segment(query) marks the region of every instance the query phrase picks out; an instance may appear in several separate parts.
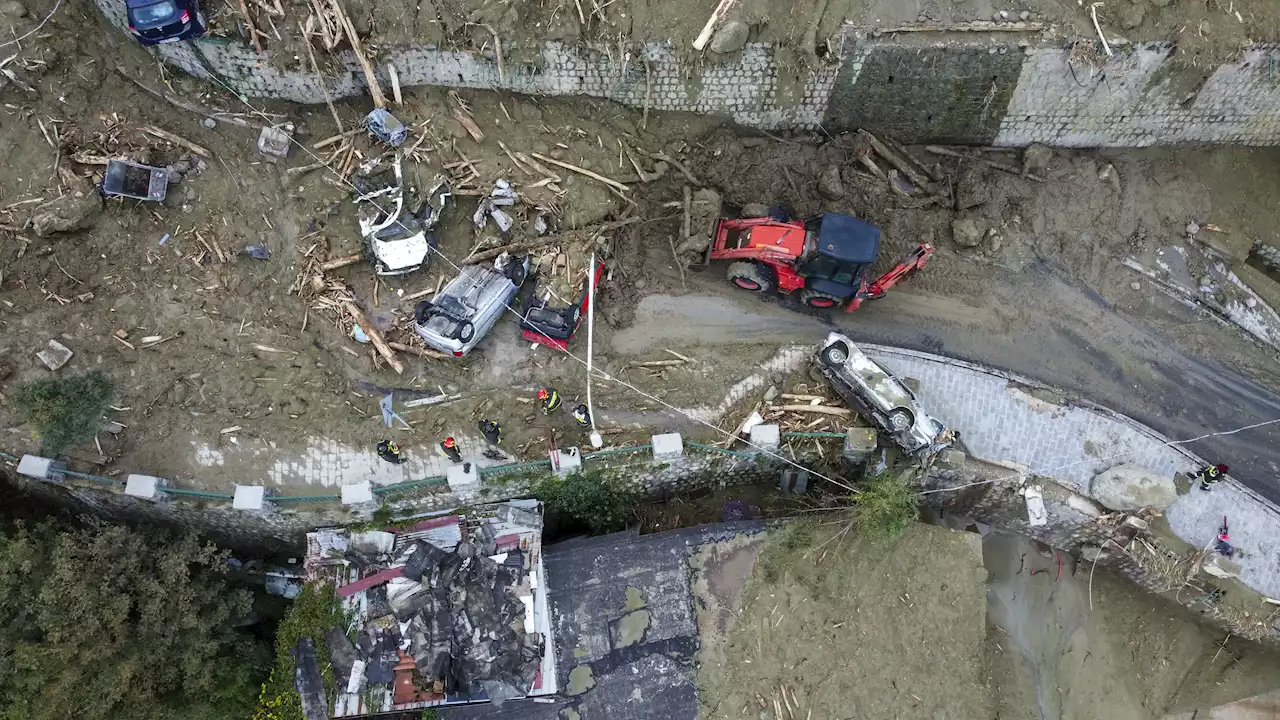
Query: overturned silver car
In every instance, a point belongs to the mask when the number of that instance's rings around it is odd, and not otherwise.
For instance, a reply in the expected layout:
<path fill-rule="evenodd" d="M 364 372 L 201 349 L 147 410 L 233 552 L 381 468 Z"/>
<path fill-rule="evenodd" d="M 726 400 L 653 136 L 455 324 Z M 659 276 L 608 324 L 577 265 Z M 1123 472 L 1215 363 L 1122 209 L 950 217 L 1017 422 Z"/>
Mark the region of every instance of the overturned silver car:
<path fill-rule="evenodd" d="M 504 252 L 494 262 L 492 267 L 477 264 L 463 266 L 458 276 L 449 282 L 438 295 L 429 300 L 420 302 L 415 309 L 415 331 L 428 346 L 457 357 L 463 357 L 484 337 L 515 298 L 529 271 L 529 256 L 516 257 Z"/>
<path fill-rule="evenodd" d="M 945 449 L 953 441 L 954 435 L 942 423 L 925 412 L 909 387 L 890 372 L 869 358 L 846 336 L 832 332 L 819 348 L 817 365 L 836 391 L 855 410 L 866 417 L 887 434 L 908 453 L 924 457 Z"/>
<path fill-rule="evenodd" d="M 452 198 L 445 177 L 438 174 L 416 208 L 406 209 L 406 192 L 403 181 L 401 156 L 397 153 L 388 173 L 385 167 L 362 167 L 357 186 L 361 194 L 356 197 L 359 224 L 366 251 L 379 275 L 400 275 L 422 268 L 429 262 L 429 255 L 437 244 L 435 230 Z M 411 187 L 409 204 L 417 199 Z"/>

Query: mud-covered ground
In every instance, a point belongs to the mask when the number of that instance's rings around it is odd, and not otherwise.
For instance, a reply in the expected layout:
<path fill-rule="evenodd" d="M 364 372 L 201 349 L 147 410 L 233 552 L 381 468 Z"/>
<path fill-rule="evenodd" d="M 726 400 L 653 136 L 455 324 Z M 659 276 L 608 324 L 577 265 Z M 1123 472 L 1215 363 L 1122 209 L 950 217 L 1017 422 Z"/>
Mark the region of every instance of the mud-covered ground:
<path fill-rule="evenodd" d="M 964 718 L 1103 718 L 1153 720 L 1171 712 L 1199 710 L 1271 690 L 1280 678 L 1276 655 L 1235 640 L 1220 651 L 1222 637 L 1181 608 L 1151 598 L 1130 583 L 1099 569 L 1090 582 L 1088 566 L 1076 567 L 1068 556 L 1060 576 L 1052 553 L 1045 557 L 1027 540 L 999 535 L 985 537 L 921 523 L 894 541 L 877 543 L 848 534 L 836 538 L 844 524 L 833 518 L 784 528 L 765 538 L 722 544 L 713 555 L 698 558 L 701 648 L 698 681 L 703 718 L 911 717 Z"/>
<path fill-rule="evenodd" d="M 425 272 L 378 281 L 363 262 L 327 274 L 347 286 L 367 316 L 392 339 L 408 340 L 414 294 L 434 289 L 472 249 L 534 238 L 533 218 L 541 212 L 558 235 L 623 218 L 636 222 L 599 233 L 599 249 L 611 257 L 601 288 L 594 361 L 627 384 L 598 383 L 593 397 L 610 443 L 629 442 L 677 425 L 689 435 L 718 440 L 717 431 L 670 410 L 718 407 L 733 384 L 776 358 L 780 344 L 815 342 L 833 321 L 868 339 L 948 352 L 1077 388 L 1087 398 L 1110 403 L 1111 388 L 1170 380 L 1158 364 L 1180 357 L 1205 358 L 1261 385 L 1248 398 L 1278 387 L 1273 351 L 1153 290 L 1118 261 L 1131 255 L 1149 262 L 1161 248 L 1184 243 L 1189 220 L 1221 227 L 1219 242 L 1238 257 L 1255 237 L 1275 241 L 1279 224 L 1272 190 L 1280 180 L 1273 151 L 1237 150 L 1051 154 L 1041 183 L 943 157 L 941 167 L 965 205 L 911 209 L 852 170 L 848 138 L 785 140 L 735 133 L 701 117 L 640 113 L 595 101 L 540 101 L 507 94 L 411 91 L 396 112 L 410 126 L 418 159 L 405 168 L 418 184 L 444 169 L 473 191 L 507 177 L 523 197 L 510 239 L 471 227 L 476 198 L 464 194 L 440 233 L 442 253 Z M 50 374 L 34 356 L 53 337 L 77 353 L 60 375 L 102 367 L 118 385 L 113 418 L 127 429 L 71 452 L 74 468 L 102 472 L 148 472 L 209 489 L 257 477 L 274 461 L 306 455 L 319 439 L 367 449 L 384 433 L 376 401 L 393 389 L 399 398 L 460 392 L 456 402 L 402 412 L 415 429 L 396 433 L 411 452 L 426 451 L 446 434 L 471 431 L 481 415 L 502 420 L 512 452 L 537 459 L 550 438 L 581 440 L 566 418 L 543 419 L 531 401 L 536 386 L 554 383 L 571 403 L 585 396 L 585 337 L 574 339 L 571 358 L 529 345 L 508 315 L 465 361 L 403 358 L 406 373 L 396 375 L 306 288 L 307 263 L 360 251 L 349 186 L 324 170 L 285 179 L 285 170 L 328 158 L 340 145 L 309 149 L 337 131 L 327 109 L 247 104 L 216 86 L 162 73 L 147 54 L 114 32 L 65 40 L 73 15 L 60 15 L 7 66 L 18 80 L 3 87 L 0 157 L 10 171 L 0 183 L 0 259 L 1 393 Z M 684 185 L 717 187 L 730 205 L 767 200 L 804 214 L 830 209 L 866 216 L 885 229 L 879 271 L 921 240 L 940 248 L 925 272 L 853 316 L 789 313 L 739 294 L 724 282 L 722 266 L 681 272 L 670 251 L 681 235 L 681 198 Z M 98 210 L 89 187 L 102 173 L 89 155 L 116 155 L 192 168 L 160 204 L 112 199 Z M 300 146 L 276 165 L 255 150 L 256 130 L 222 120 L 214 126 L 141 90 L 127 75 L 182 98 L 257 123 L 262 111 L 297 121 Z M 556 165 L 554 188 L 516 157 L 533 152 L 629 183 L 626 194 Z M 27 224 L 62 194 L 59 203 L 84 210 L 83 228 L 40 237 Z M 1233 399 L 1212 416 L 1184 415 L 1175 399 L 1142 412 L 1181 418 L 1189 433 L 1238 425 Z M 35 452 L 39 443 L 7 404 L 0 405 L 3 449 Z M 998 234 L 974 248 L 955 247 L 950 224 L 959 217 Z M 205 159 L 138 130 L 149 124 L 209 149 Z M 821 196 L 817 180 L 832 165 L 842 174 L 842 192 Z M 361 136 L 334 166 L 381 152 Z M 464 104 L 486 137 L 477 143 L 453 114 Z M 368 107 L 355 101 L 337 108 L 350 128 Z M 659 170 L 658 152 L 677 160 L 697 182 L 671 162 L 657 179 L 637 180 Z M 260 244 L 271 253 L 265 262 L 240 252 Z M 689 362 L 643 368 L 634 363 L 679 359 Z M 586 267 L 587 258 L 573 257 L 557 269 Z M 1113 162 L 1117 181 L 1099 176 Z M 734 425 L 745 406 L 719 422 Z M 1018 165 L 1016 152 L 994 157 Z"/>

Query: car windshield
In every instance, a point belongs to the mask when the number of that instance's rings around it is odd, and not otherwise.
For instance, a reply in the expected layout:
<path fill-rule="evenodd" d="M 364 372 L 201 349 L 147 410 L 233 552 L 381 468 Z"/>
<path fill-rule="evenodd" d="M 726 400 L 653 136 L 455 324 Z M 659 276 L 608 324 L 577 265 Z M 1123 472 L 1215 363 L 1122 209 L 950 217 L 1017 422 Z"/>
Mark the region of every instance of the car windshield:
<path fill-rule="evenodd" d="M 166 1 L 140 7 L 133 10 L 138 21 L 143 24 L 152 24 L 161 22 L 169 19 L 176 15 L 177 9 L 173 2 Z"/>

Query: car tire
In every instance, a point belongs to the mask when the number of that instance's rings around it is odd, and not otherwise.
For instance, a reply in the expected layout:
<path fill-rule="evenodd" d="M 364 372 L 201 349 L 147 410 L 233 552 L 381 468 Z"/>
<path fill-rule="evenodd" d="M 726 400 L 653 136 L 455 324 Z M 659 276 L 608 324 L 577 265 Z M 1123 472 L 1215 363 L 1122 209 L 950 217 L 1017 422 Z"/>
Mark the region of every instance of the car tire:
<path fill-rule="evenodd" d="M 827 309 L 838 306 L 842 302 L 841 299 L 833 295 L 814 290 L 803 290 L 801 297 L 801 301 L 807 306 L 817 309 Z"/>
<path fill-rule="evenodd" d="M 826 382 L 826 376 L 817 362 L 811 362 L 808 367 L 807 374 L 811 381 L 818 383 Z"/>
<path fill-rule="evenodd" d="M 824 349 L 822 353 L 822 358 L 825 363 L 830 366 L 843 366 L 847 361 L 851 354 L 850 348 L 843 342 L 836 342 Z"/>
<path fill-rule="evenodd" d="M 748 261 L 740 261 L 732 263 L 728 268 L 727 275 L 730 282 L 740 289 L 758 293 L 766 293 L 772 290 L 772 283 L 765 272 L 758 264 Z"/>
<path fill-rule="evenodd" d="M 464 344 L 470 342 L 473 338 L 475 333 L 473 324 L 469 322 L 463 322 L 459 328 L 458 333 L 458 340 Z"/>
<path fill-rule="evenodd" d="M 888 424 L 893 432 L 902 432 L 909 429 L 914 425 L 915 419 L 913 413 L 909 410 L 905 408 L 896 408 L 888 413 Z"/>
<path fill-rule="evenodd" d="M 576 328 L 581 318 L 582 311 L 580 306 L 574 306 L 573 310 L 572 321 L 571 325 Z"/>

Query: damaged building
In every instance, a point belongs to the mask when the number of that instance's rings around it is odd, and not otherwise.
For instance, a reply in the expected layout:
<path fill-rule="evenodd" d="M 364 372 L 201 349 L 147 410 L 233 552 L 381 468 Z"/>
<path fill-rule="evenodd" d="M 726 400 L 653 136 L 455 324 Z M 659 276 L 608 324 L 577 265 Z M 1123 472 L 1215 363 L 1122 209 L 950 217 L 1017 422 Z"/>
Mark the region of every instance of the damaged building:
<path fill-rule="evenodd" d="M 339 693 L 332 703 L 332 718 L 482 702 L 502 703 L 510 699 L 553 694 L 557 691 L 541 549 L 542 513 L 537 501 L 514 501 L 425 516 L 407 528 L 357 532 L 340 529 L 324 529 L 308 534 L 307 579 L 331 584 L 352 621 L 350 628 L 331 628 L 325 635 Z"/>

